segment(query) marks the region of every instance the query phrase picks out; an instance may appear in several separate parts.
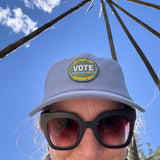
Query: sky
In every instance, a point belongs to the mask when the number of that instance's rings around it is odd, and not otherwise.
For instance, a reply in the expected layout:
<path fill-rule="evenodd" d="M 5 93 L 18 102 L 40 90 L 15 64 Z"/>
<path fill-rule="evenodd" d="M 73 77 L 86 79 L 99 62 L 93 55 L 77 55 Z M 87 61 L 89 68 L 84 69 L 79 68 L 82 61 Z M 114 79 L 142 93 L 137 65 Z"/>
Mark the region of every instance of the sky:
<path fill-rule="evenodd" d="M 27 116 L 32 109 L 41 103 L 43 96 L 43 87 L 46 75 L 49 68 L 55 61 L 81 53 L 88 53 L 102 57 L 111 57 L 103 15 L 99 16 L 100 8 L 100 1 L 95 0 L 91 9 L 86 13 L 89 3 L 59 22 L 43 33 L 1 60 L 0 61 L 0 106 L 1 110 L 0 123 L 0 151 L 1 159 L 8 160 L 37 160 L 41 159 L 43 152 L 44 139 L 36 128 L 39 114 L 32 117 Z M 146 112 L 142 114 L 138 112 L 138 114 L 141 119 L 139 122 L 139 130 L 140 142 L 144 144 L 142 147 L 147 153 L 147 147 L 146 143 L 150 142 L 154 151 L 160 143 L 159 137 L 160 133 L 159 119 L 160 107 L 160 93 L 141 59 L 122 29 L 110 8 L 106 5 L 114 41 L 118 62 L 121 65 L 129 92 L 133 100 L 145 108 Z M 76 4 L 81 0 L 69 0 L 65 2 L 58 0 L 0 0 L 0 50 L 13 43 L 66 11 Z M 143 51 L 160 79 L 160 40 L 155 36 L 122 13 L 118 11 L 129 30 Z M 160 33 L 160 14 L 159 10 L 154 9 L 123 0 L 117 0 L 118 4 L 155 29 Z M 160 6 L 160 0 L 144 0 L 147 2 L 151 2 Z"/>

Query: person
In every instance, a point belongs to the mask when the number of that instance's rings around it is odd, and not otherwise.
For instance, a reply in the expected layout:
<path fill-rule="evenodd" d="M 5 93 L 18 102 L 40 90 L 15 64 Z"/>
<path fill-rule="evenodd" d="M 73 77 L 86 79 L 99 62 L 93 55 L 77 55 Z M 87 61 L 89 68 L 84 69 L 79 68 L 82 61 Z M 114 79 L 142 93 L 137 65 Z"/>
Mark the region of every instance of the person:
<path fill-rule="evenodd" d="M 41 110 L 40 119 L 40 128 L 48 143 L 48 149 L 49 153 L 45 158 L 49 160 L 125 160 L 127 156 L 127 148 L 132 138 L 136 116 L 136 109 L 144 113 L 144 109 L 140 106 L 133 102 L 127 90 L 123 74 L 120 65 L 115 61 L 106 57 L 97 57 L 93 55 L 84 53 L 58 61 L 51 66 L 46 77 L 44 88 L 44 95 L 42 103 L 30 112 L 30 117 Z"/>

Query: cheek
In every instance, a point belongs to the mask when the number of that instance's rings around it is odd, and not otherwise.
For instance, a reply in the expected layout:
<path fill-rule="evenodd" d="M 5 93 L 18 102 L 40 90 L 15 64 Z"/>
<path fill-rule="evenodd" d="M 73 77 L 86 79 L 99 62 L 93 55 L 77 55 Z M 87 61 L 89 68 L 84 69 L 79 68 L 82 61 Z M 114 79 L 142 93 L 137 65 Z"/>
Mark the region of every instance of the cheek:
<path fill-rule="evenodd" d="M 65 151 L 55 150 L 51 148 L 49 148 L 50 156 L 51 156 L 51 160 L 76 160 L 74 159 L 82 160 L 87 156 L 80 154 L 77 154 L 79 153 L 75 150 L 71 150 Z M 100 155 L 99 154 L 99 159 L 102 160 L 106 159 L 113 160 L 125 160 L 127 155 L 127 148 L 117 149 L 110 149 L 104 148 L 103 153 L 102 151 Z"/>
<path fill-rule="evenodd" d="M 55 150 L 51 148 L 49 148 L 50 156 L 51 156 L 51 160 L 64 160 L 68 158 L 66 157 L 68 157 L 72 154 L 72 150 L 63 151 L 57 150 Z"/>
<path fill-rule="evenodd" d="M 120 149 L 108 149 L 108 152 L 111 158 L 112 160 L 112 158 L 118 160 L 125 160 L 127 156 L 127 148 L 124 148 Z"/>

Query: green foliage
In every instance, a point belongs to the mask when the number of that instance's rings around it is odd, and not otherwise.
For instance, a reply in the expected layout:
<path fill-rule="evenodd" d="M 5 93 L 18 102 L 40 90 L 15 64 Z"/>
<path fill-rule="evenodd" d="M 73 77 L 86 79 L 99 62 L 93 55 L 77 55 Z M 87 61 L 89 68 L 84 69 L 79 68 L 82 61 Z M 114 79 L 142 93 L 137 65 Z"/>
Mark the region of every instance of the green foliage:
<path fill-rule="evenodd" d="M 148 151 L 148 155 L 145 155 L 144 151 L 141 149 L 137 152 L 139 152 L 139 155 L 141 160 L 160 160 L 160 148 L 158 145 L 156 151 L 153 151 L 151 148 L 151 144 L 149 143 L 147 143 Z"/>
<path fill-rule="evenodd" d="M 150 147 L 152 147 L 150 143 L 148 143 L 146 144 L 147 150 L 148 151 L 145 151 L 141 148 L 145 148 L 143 146 L 145 145 L 139 142 L 142 140 L 136 135 L 135 136 L 136 142 L 138 150 L 139 158 L 141 160 L 160 160 L 160 146 L 157 146 L 157 147 L 155 151 Z M 127 160 L 133 160 L 134 153 L 129 153 L 127 158 L 129 159 Z"/>

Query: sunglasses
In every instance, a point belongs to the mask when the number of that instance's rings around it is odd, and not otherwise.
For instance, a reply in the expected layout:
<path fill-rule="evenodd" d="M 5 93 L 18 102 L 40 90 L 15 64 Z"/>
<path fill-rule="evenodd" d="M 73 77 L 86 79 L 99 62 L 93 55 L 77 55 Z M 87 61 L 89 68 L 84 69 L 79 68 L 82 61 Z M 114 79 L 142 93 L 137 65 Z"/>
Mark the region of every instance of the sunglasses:
<path fill-rule="evenodd" d="M 133 134 L 133 130 L 136 117 L 136 115 L 135 110 L 128 107 L 129 108 L 102 112 L 93 121 L 85 122 L 82 120 L 76 115 L 71 113 L 61 112 L 45 112 L 41 113 L 40 120 L 42 130 L 49 144 L 53 149 L 62 150 L 67 150 L 75 148 L 80 142 L 83 136 L 85 131 L 87 128 L 91 128 L 96 138 L 102 146 L 113 149 L 126 147 L 130 142 Z"/>

